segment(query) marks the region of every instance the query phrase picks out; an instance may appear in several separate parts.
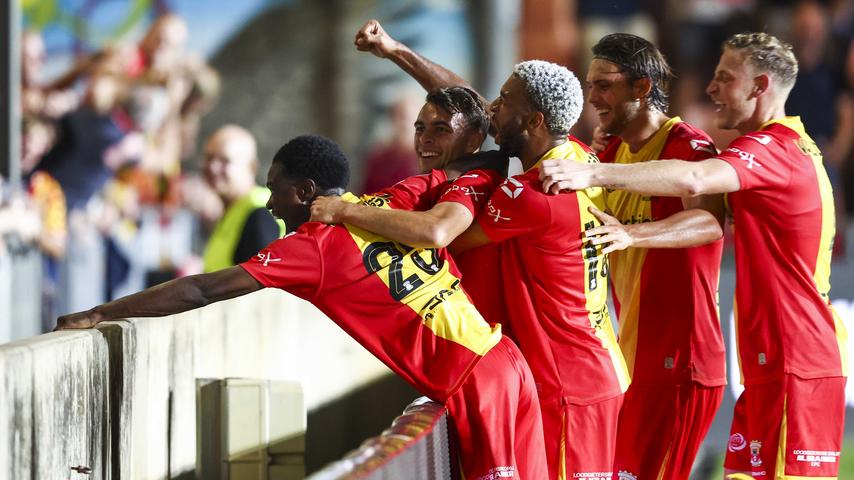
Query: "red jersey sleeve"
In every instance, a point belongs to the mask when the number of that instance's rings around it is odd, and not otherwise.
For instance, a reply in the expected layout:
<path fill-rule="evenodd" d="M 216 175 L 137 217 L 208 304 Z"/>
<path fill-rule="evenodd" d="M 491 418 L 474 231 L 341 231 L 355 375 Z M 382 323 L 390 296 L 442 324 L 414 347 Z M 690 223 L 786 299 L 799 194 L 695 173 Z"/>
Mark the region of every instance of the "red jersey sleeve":
<path fill-rule="evenodd" d="M 453 202 L 458 203 L 464 206 L 476 217 L 486 205 L 489 198 L 502 178 L 498 172 L 491 170 L 475 170 L 460 176 L 452 182 L 443 190 L 436 203 L 449 202 Z"/>
<path fill-rule="evenodd" d="M 434 170 L 429 173 L 411 176 L 406 178 L 395 184 L 378 192 L 362 197 L 374 197 L 387 201 L 390 208 L 401 210 L 420 211 L 429 209 L 431 200 L 429 196 L 432 189 L 446 180 L 444 172 L 440 170 Z"/>
<path fill-rule="evenodd" d="M 481 215 L 477 217 L 482 230 L 492 242 L 498 242 L 511 238 L 528 234 L 540 234 L 550 223 L 550 210 L 547 202 L 542 193 L 534 190 L 530 183 L 526 180 L 527 174 L 506 179 L 494 192 Z"/>
<path fill-rule="evenodd" d="M 239 265 L 265 287 L 279 288 L 304 299 L 309 299 L 314 296 L 320 284 L 322 277 L 322 259 L 316 239 L 312 235 L 299 231 L 275 240 L 249 260 Z"/>
<path fill-rule="evenodd" d="M 761 131 L 741 136 L 735 140 L 717 157 L 729 163 L 736 171 L 739 177 L 741 190 L 782 187 L 789 182 L 791 174 L 791 165 L 778 161 L 779 155 L 774 154 L 773 149 L 778 148 L 777 139 Z"/>

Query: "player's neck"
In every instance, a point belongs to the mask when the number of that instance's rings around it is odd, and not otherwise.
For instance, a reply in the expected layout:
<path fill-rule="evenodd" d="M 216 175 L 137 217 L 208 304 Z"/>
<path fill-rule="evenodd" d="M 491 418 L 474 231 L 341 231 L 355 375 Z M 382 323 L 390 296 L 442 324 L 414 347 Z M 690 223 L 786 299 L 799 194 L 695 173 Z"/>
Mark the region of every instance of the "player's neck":
<path fill-rule="evenodd" d="M 550 150 L 567 142 L 567 136 L 556 137 L 543 135 L 544 136 L 532 136 L 523 148 L 518 157 L 522 165 L 523 171 L 527 171 L 531 168 Z"/>
<path fill-rule="evenodd" d="M 655 109 L 648 108 L 638 112 L 634 119 L 630 120 L 619 136 L 622 141 L 628 145 L 630 152 L 636 153 L 647 144 L 660 129 L 670 118 L 665 114 Z"/>
<path fill-rule="evenodd" d="M 769 98 L 767 101 L 759 100 L 756 104 L 753 115 L 746 121 L 736 127 L 736 130 L 742 135 L 759 130 L 763 125 L 772 120 L 785 117 L 785 99 L 779 100 Z"/>

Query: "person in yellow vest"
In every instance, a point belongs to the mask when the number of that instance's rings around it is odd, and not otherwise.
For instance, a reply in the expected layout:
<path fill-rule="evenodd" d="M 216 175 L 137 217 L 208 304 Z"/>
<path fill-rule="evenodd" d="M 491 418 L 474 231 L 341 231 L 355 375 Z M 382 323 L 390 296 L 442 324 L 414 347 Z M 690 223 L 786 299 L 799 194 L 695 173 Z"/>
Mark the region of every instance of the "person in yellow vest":
<path fill-rule="evenodd" d="M 211 272 L 232 266 L 248 260 L 264 247 L 284 233 L 284 224 L 274 219 L 265 206 L 270 194 L 267 189 L 256 184 L 256 175 L 258 166 L 256 141 L 249 131 L 237 125 L 225 125 L 214 132 L 205 144 L 203 170 L 205 181 L 221 199 L 224 207 L 222 217 L 215 226 L 205 248 L 203 259 L 204 272 Z"/>

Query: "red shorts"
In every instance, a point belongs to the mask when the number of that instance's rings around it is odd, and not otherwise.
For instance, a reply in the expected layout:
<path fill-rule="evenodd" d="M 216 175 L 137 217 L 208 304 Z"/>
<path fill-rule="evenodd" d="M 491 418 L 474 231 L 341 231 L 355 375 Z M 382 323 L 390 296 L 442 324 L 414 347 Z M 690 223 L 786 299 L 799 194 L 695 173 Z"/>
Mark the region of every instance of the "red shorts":
<path fill-rule="evenodd" d="M 708 387 L 695 383 L 680 385 L 631 385 L 626 393 L 618 424 L 617 445 L 614 463 L 615 478 L 658 479 L 688 479 L 694 459 L 722 401 L 724 386 Z"/>
<path fill-rule="evenodd" d="M 604 479 L 612 479 L 618 415 L 624 398 L 622 394 L 613 398 L 588 405 L 565 404 L 559 400 L 541 402 L 546 448 L 549 465 L 550 478 L 564 479 L 581 478 L 585 480 Z"/>
<path fill-rule="evenodd" d="M 766 383 L 747 386 L 737 401 L 724 466 L 729 471 L 746 472 L 756 478 L 836 478 L 838 474 L 839 458 L 843 435 L 845 407 L 845 377 L 836 377 L 813 379 L 802 379 L 789 373 L 778 380 Z"/>
<path fill-rule="evenodd" d="M 488 480 L 509 478 L 524 479 L 547 479 L 546 462 L 540 408 L 533 376 L 518 347 L 505 336 L 477 364 L 458 392 L 445 402 L 458 434 L 461 466 L 466 480 Z"/>

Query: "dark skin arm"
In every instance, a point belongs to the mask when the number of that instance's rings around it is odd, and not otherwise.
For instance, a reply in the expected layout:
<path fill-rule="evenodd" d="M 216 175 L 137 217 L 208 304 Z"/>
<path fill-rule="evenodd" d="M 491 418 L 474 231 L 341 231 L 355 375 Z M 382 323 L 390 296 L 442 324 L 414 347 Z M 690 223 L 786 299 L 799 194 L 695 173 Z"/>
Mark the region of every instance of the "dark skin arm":
<path fill-rule="evenodd" d="M 389 59 L 414 79 L 427 91 L 442 87 L 461 86 L 472 88 L 465 80 L 453 72 L 425 58 L 388 35 L 377 20 L 371 19 L 356 33 L 355 44 L 358 50 L 370 52 L 380 58 Z"/>
<path fill-rule="evenodd" d="M 215 272 L 179 278 L 93 308 L 87 311 L 64 315 L 58 318 L 56 330 L 90 328 L 101 322 L 134 317 L 154 317 L 174 314 L 205 306 L 212 303 L 247 294 L 264 287 L 241 267 L 235 266 Z"/>

